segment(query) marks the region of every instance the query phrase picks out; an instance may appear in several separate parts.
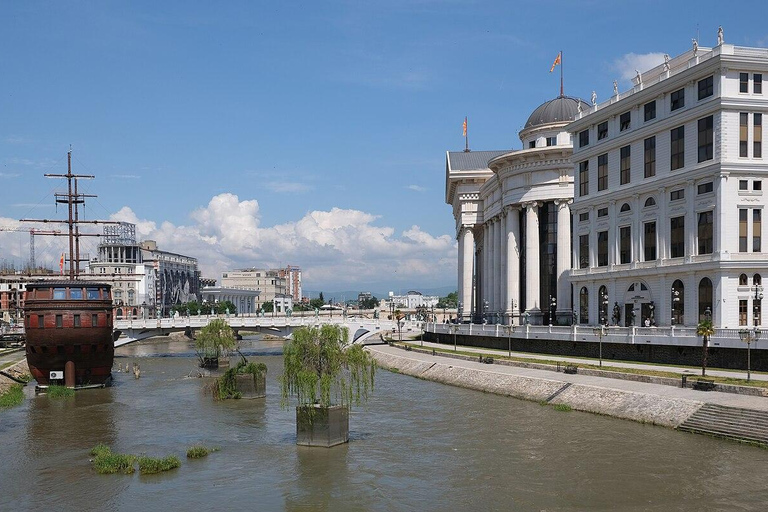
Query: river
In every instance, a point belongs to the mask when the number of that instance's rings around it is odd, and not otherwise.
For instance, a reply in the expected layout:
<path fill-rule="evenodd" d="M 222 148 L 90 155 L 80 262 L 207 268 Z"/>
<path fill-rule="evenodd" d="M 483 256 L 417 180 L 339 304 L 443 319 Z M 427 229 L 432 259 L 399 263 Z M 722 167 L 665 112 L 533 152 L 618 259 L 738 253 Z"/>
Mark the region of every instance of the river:
<path fill-rule="evenodd" d="M 56 400 L 33 394 L 33 385 L 26 388 L 28 399 L 20 406 L 0 412 L 0 510 L 68 511 L 241 510 L 424 511 L 526 510 L 566 511 L 577 510 L 765 510 L 768 499 L 768 450 L 652 426 L 579 412 L 559 412 L 548 406 L 439 384 L 379 370 L 374 394 L 368 404 L 353 410 L 350 420 L 350 444 L 328 449 L 295 446 L 295 410 L 281 410 L 278 377 L 281 371 L 280 343 L 246 339 L 242 346 L 251 359 L 268 364 L 267 399 L 215 402 L 204 391 L 207 380 L 188 376 L 196 367 L 189 342 L 163 340 L 118 348 L 116 361 L 122 364 L 137 362 L 142 368 L 138 381 L 131 374 L 115 373 L 115 385 L 108 389 L 77 392 L 76 397 Z M 154 456 L 176 455 L 183 461 L 180 468 L 161 475 L 97 475 L 91 468 L 88 451 L 100 441 L 111 445 L 115 451 Z M 198 442 L 222 449 L 200 460 L 186 460 L 186 448 Z"/>

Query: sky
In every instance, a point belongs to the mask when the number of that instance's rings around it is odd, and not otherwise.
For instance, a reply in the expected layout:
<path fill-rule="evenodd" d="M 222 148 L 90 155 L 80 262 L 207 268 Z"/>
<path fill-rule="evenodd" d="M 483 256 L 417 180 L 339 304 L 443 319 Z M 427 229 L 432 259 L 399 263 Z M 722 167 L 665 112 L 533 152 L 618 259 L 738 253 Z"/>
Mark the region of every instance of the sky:
<path fill-rule="evenodd" d="M 0 226 L 16 227 L 20 218 L 65 218 L 66 211 L 54 206 L 53 192 L 62 191 L 62 181 L 44 178 L 43 173 L 64 173 L 71 144 L 74 173 L 95 175 L 97 179 L 81 182 L 81 190 L 99 197 L 88 201 L 83 218 L 136 222 L 139 238 L 157 240 L 160 249 L 196 257 L 204 276 L 218 278 L 225 269 L 300 265 L 305 289 L 416 289 L 456 285 L 457 259 L 454 218 L 445 200 L 445 152 L 463 150 L 462 123 L 466 115 L 471 150 L 520 149 L 518 132 L 536 106 L 559 95 L 559 70 L 548 72 L 559 51 L 563 51 L 564 94 L 589 99 L 593 89 L 601 102 L 611 94 L 613 79 L 626 91 L 637 68 L 642 71 L 689 49 L 693 37 L 704 47 L 715 45 L 718 25 L 722 25 L 726 43 L 767 47 L 766 2 L 698 2 L 693 10 L 684 1 L 540 1 L 534 2 L 450 0 L 202 2 L 188 1 L 5 1 L 0 6 Z M 0 231 L 0 265 L 22 267 L 29 258 L 28 233 Z M 36 237 L 36 262 L 57 267 L 64 239 Z M 85 252 L 97 252 L 92 238 L 83 242 Z"/>

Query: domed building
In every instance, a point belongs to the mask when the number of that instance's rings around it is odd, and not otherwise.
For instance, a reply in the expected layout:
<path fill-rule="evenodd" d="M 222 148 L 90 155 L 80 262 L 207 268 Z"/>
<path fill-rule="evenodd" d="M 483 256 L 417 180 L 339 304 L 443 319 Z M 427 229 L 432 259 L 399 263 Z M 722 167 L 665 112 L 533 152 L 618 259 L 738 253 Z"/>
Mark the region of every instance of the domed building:
<path fill-rule="evenodd" d="M 519 134 L 523 150 L 446 152 L 446 201 L 453 209 L 459 246 L 458 271 L 460 315 L 465 320 L 512 324 L 531 323 L 571 324 L 572 320 L 571 291 L 567 273 L 571 266 L 571 223 L 570 204 L 573 198 L 572 138 L 565 126 L 592 107 L 580 99 L 562 95 L 537 107 L 530 116 Z"/>

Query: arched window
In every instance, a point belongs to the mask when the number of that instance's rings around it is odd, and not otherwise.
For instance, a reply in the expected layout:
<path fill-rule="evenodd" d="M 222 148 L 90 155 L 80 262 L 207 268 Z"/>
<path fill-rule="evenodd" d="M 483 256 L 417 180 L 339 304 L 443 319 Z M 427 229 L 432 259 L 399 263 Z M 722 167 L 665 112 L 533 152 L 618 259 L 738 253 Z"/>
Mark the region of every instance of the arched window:
<path fill-rule="evenodd" d="M 747 286 L 748 284 L 748 278 L 746 274 L 742 273 L 739 277 L 739 286 Z"/>
<path fill-rule="evenodd" d="M 672 285 L 671 291 L 672 317 L 672 325 L 684 325 L 684 308 L 685 300 L 683 283 L 679 280 L 675 280 Z"/>
<path fill-rule="evenodd" d="M 761 285 L 761 278 L 760 274 L 754 274 L 753 279 L 753 285 L 757 286 Z"/>
<path fill-rule="evenodd" d="M 700 280 L 698 293 L 699 311 L 699 322 L 700 322 L 706 319 L 705 313 L 708 309 L 711 314 L 715 313 L 713 312 L 713 288 L 712 281 L 706 277 Z"/>
<path fill-rule="evenodd" d="M 626 212 L 631 210 L 631 208 L 629 204 L 627 203 L 625 203 L 621 206 L 620 211 L 621 212 Z"/>
<path fill-rule="evenodd" d="M 580 294 L 579 300 L 580 308 L 580 316 L 579 320 L 580 324 L 589 324 L 589 302 L 588 291 L 586 287 L 582 287 Z"/>
<path fill-rule="evenodd" d="M 116 314 L 116 315 L 118 319 L 122 318 L 123 314 L 123 312 L 122 308 L 118 308 Z"/>
<path fill-rule="evenodd" d="M 132 313 L 133 318 L 136 319 L 138 315 L 137 314 L 137 308 L 133 308 Z"/>
<path fill-rule="evenodd" d="M 655 206 L 656 204 L 656 202 L 654 198 L 652 197 L 648 197 L 645 202 L 644 206 L 647 208 L 648 207 Z"/>
<path fill-rule="evenodd" d="M 608 325 L 608 305 L 609 303 L 607 290 L 606 286 L 601 286 L 598 293 L 599 301 L 599 315 L 598 322 L 603 325 Z"/>

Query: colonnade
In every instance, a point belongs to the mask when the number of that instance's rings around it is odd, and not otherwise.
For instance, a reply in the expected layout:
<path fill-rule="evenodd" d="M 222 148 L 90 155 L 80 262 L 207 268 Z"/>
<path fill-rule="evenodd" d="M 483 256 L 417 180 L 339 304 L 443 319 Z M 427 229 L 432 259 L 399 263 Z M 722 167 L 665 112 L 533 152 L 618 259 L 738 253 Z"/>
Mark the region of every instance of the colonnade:
<path fill-rule="evenodd" d="M 459 256 L 458 274 L 460 313 L 464 320 L 484 318 L 501 323 L 518 323 L 522 313 L 531 323 L 541 323 L 541 311 L 549 306 L 548 302 L 543 304 L 540 289 L 541 270 L 539 210 L 544 203 L 540 201 L 530 201 L 504 207 L 500 212 L 484 221 L 482 225 L 462 225 L 458 234 Z M 557 299 L 557 317 L 571 318 L 571 294 L 567 273 L 571 266 L 571 226 L 570 207 L 571 199 L 558 199 L 554 201 L 557 208 L 557 258 L 556 263 L 557 289 L 553 290 Z M 523 247 L 525 251 L 525 311 L 521 312 L 520 254 Z M 524 209 L 525 240 L 521 240 L 520 225 L 520 215 Z"/>

